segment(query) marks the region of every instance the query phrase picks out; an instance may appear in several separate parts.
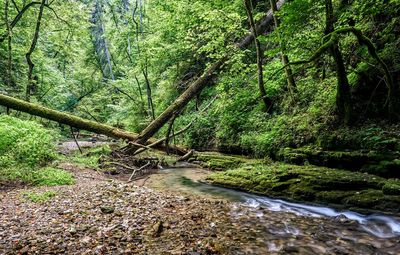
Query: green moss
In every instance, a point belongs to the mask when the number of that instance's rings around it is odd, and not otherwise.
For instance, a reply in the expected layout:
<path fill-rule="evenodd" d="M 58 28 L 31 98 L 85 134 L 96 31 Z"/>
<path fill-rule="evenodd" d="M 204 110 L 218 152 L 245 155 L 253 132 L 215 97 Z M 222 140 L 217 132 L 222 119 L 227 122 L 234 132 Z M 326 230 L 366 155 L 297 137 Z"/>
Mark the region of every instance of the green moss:
<path fill-rule="evenodd" d="M 57 193 L 54 191 L 48 191 L 40 193 L 32 192 L 26 192 L 22 194 L 26 199 L 32 202 L 37 203 L 42 203 L 47 201 L 51 199 L 56 196 Z"/>
<path fill-rule="evenodd" d="M 347 207 L 353 207 L 382 210 L 396 211 L 400 211 L 400 197 L 395 195 L 399 192 L 400 183 L 396 180 L 388 180 L 378 176 L 362 173 L 314 166 L 310 165 L 302 166 L 278 163 L 266 165 L 262 164 L 241 166 L 237 168 L 223 172 L 218 172 L 211 174 L 208 178 L 208 182 L 218 185 L 275 197 L 287 198 L 293 200 L 323 203 L 341 204 Z"/>
<path fill-rule="evenodd" d="M 380 153 L 372 151 L 324 151 L 318 148 L 308 147 L 296 148 L 298 149 L 286 148 L 282 149 L 276 154 L 276 158 L 287 163 L 302 165 L 308 163 L 320 166 L 345 169 L 353 171 L 358 171 L 365 172 L 385 177 L 400 177 L 400 160 L 396 159 L 400 156 L 399 152 L 390 152 Z"/>
<path fill-rule="evenodd" d="M 382 192 L 386 195 L 400 195 L 400 180 L 389 180 L 385 182 L 382 188 Z"/>
<path fill-rule="evenodd" d="M 264 162 L 268 162 L 270 160 L 267 158 L 263 160 L 253 159 L 252 159 L 242 156 L 222 154 L 223 153 L 209 152 L 201 152 L 203 153 L 198 153 L 197 152 L 196 157 L 198 161 L 202 162 L 202 166 L 210 169 L 217 170 L 224 170 L 229 169 L 236 168 L 243 165 L 250 164 L 255 164 Z"/>
<path fill-rule="evenodd" d="M 367 165 L 362 168 L 361 171 L 389 178 L 400 178 L 400 160 L 396 159 L 397 160 L 390 160 L 392 161 L 385 160 L 381 161 L 377 164 Z"/>
<path fill-rule="evenodd" d="M 341 191 L 334 190 L 332 191 L 322 191 L 317 193 L 316 200 L 318 201 L 336 204 L 341 204 L 344 198 L 345 198 L 353 195 L 357 193 L 354 191 L 345 191 L 339 190 Z"/>

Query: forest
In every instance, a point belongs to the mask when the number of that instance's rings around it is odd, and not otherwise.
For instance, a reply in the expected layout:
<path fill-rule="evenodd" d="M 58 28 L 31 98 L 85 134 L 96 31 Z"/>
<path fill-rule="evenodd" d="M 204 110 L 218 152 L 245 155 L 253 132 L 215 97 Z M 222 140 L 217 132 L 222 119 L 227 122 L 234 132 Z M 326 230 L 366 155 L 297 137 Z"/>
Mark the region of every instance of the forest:
<path fill-rule="evenodd" d="M 76 0 L 1 0 L 0 9 L 0 254 L 377 254 L 400 254 L 400 148 L 400 0 Z"/>

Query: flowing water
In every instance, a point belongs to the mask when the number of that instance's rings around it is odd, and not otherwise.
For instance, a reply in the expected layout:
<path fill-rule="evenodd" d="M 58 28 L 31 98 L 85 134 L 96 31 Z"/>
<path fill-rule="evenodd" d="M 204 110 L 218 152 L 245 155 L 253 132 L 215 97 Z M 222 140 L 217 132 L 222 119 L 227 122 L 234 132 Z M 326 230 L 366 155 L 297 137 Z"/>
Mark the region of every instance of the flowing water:
<path fill-rule="evenodd" d="M 269 253 L 288 254 L 292 252 L 299 254 L 400 254 L 400 218 L 396 217 L 376 214 L 366 215 L 350 211 L 342 211 L 327 207 L 310 205 L 285 201 L 214 186 L 201 182 L 210 173 L 202 168 L 182 168 L 164 169 L 145 180 L 138 181 L 136 185 L 144 185 L 151 188 L 177 193 L 184 196 L 199 196 L 205 198 L 219 200 L 229 200 L 232 204 L 231 216 L 233 220 L 237 220 L 238 224 L 247 224 L 258 247 L 265 247 Z"/>

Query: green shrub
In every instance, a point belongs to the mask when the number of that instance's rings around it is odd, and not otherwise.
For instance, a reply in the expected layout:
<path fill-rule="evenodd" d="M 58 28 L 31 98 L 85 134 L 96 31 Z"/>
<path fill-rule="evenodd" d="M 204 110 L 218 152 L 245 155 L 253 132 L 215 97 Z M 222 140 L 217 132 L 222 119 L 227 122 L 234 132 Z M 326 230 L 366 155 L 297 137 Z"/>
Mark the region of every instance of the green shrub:
<path fill-rule="evenodd" d="M 25 121 L 8 116 L 0 116 L 0 181 L 20 181 L 31 184 L 42 186 L 47 186 L 68 185 L 74 183 L 74 179 L 72 174 L 62 170 L 50 167 L 39 168 L 55 158 L 56 156 L 55 149 L 55 144 L 56 138 L 55 132 L 47 129 L 37 123 L 30 121 Z"/>
<path fill-rule="evenodd" d="M 69 172 L 59 169 L 50 167 L 46 167 L 33 172 L 32 181 L 35 185 L 42 186 L 50 186 L 69 185 L 74 184 L 74 180 L 73 175 Z"/>
<path fill-rule="evenodd" d="M 0 162 L 0 166 L 9 166 L 12 164 L 23 164 L 32 167 L 44 164 L 50 160 L 55 158 L 55 133 L 42 127 L 41 125 L 31 121 L 25 121 L 8 116 L 0 116 Z"/>
<path fill-rule="evenodd" d="M 42 168 L 38 169 L 31 168 L 23 165 L 17 165 L 17 166 L 5 168 L 0 169 L 0 180 L 7 181 L 21 181 L 25 183 L 41 186 L 50 186 L 69 185 L 74 184 L 74 179 L 72 174 L 66 171 L 60 169 L 49 167 Z"/>

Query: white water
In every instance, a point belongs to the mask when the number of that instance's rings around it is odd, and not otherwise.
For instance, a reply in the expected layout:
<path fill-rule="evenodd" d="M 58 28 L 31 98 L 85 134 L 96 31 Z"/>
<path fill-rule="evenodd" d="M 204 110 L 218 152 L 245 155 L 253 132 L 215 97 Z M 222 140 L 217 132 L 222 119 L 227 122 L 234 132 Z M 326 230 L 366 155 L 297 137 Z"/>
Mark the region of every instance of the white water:
<path fill-rule="evenodd" d="M 165 169 L 161 171 L 164 175 L 160 176 L 156 186 L 166 189 L 171 188 L 176 192 L 191 194 L 206 194 L 208 197 L 223 198 L 242 204 L 244 206 L 252 208 L 256 210 L 256 215 L 260 217 L 267 211 L 282 212 L 286 212 L 295 214 L 299 216 L 308 217 L 320 217 L 335 218 L 339 224 L 343 223 L 345 225 L 351 221 L 355 221 L 360 231 L 364 231 L 375 237 L 382 238 L 387 238 L 400 237 L 400 219 L 388 216 L 375 214 L 371 215 L 364 215 L 356 212 L 336 210 L 328 207 L 320 206 L 316 206 L 299 203 L 290 202 L 279 199 L 273 199 L 266 197 L 215 186 L 198 181 L 208 173 L 201 169 L 191 168 L 183 168 Z M 146 184 L 151 184 L 151 179 Z M 156 178 L 157 174 L 151 177 Z M 296 231 L 287 230 L 287 232 Z M 244 212 L 236 212 L 240 214 Z"/>
<path fill-rule="evenodd" d="M 263 208 L 267 210 L 278 212 L 289 212 L 300 216 L 315 217 L 320 217 L 324 216 L 329 217 L 338 217 L 342 218 L 343 216 L 349 220 L 355 221 L 359 223 L 362 229 L 371 234 L 377 237 L 384 238 L 390 238 L 400 236 L 400 222 L 393 217 L 374 214 L 369 216 L 350 211 L 339 211 L 331 208 L 319 206 L 314 206 L 297 203 L 293 203 L 278 199 L 274 199 L 242 193 L 246 200 L 244 203 L 247 206 L 255 208 Z"/>

